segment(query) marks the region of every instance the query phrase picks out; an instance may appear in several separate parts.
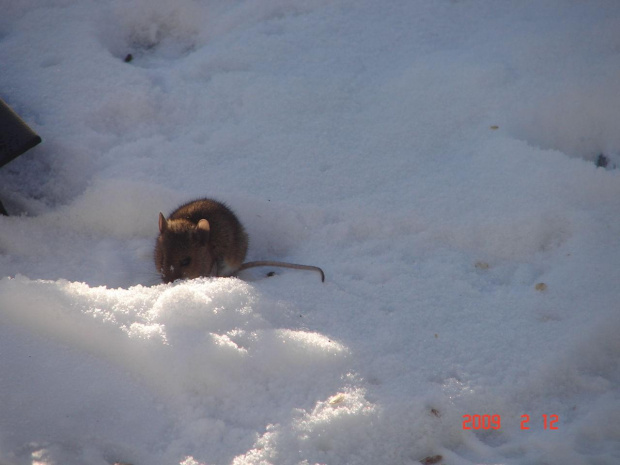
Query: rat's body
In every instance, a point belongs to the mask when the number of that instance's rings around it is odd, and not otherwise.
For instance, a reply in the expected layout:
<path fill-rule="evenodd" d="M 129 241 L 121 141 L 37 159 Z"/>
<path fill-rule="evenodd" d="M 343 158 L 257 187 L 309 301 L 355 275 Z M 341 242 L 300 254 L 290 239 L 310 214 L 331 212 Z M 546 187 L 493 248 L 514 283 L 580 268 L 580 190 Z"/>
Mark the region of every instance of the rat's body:
<path fill-rule="evenodd" d="M 258 266 L 276 266 L 319 271 L 324 281 L 324 275 L 321 269 L 317 267 L 280 262 L 262 261 L 243 263 L 248 249 L 248 236 L 240 222 L 231 210 L 222 203 L 209 199 L 201 199 L 184 204 L 173 212 L 167 220 L 161 212 L 159 219 L 160 234 L 157 239 L 155 250 L 155 265 L 164 282 L 168 283 L 178 279 L 190 279 L 198 277 L 221 276 L 230 276 L 241 270 Z"/>

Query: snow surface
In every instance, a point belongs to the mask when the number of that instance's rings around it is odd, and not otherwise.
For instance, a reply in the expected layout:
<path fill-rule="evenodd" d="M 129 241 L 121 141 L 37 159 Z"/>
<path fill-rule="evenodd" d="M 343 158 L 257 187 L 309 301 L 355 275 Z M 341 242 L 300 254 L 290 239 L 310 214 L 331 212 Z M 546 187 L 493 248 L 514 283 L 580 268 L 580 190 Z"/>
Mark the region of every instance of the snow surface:
<path fill-rule="evenodd" d="M 146 464 L 411 464 L 440 454 L 442 464 L 620 464 L 620 169 L 620 49 L 620 3 L 615 0 L 386 0 L 0 0 L 0 95 L 43 137 L 44 143 L 0 169 L 0 197 L 12 215 L 0 220 L 0 465 Z M 247 270 L 238 278 L 204 279 L 160 285 L 151 259 L 159 214 L 203 195 L 228 202 L 251 234 L 250 259 L 275 259 L 323 266 L 328 279 L 323 285 L 314 273 L 283 269 L 266 279 L 267 269 Z M 501 429 L 464 430 L 465 415 L 501 415 Z M 557 430 L 545 429 L 543 415 L 558 415 Z M 611 161 L 606 169 L 594 164 L 601 152 Z M 521 429 L 522 415 L 530 415 L 529 430 Z"/>

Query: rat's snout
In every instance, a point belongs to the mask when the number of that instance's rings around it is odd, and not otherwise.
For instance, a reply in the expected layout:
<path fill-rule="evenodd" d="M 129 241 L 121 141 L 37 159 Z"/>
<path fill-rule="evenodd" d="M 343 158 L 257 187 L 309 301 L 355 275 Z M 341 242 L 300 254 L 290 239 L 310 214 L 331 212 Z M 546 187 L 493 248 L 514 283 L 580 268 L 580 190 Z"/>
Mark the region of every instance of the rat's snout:
<path fill-rule="evenodd" d="M 175 281 L 184 277 L 179 271 L 178 268 L 173 265 L 169 264 L 165 264 L 161 267 L 160 274 L 163 282 L 167 284 Z"/>

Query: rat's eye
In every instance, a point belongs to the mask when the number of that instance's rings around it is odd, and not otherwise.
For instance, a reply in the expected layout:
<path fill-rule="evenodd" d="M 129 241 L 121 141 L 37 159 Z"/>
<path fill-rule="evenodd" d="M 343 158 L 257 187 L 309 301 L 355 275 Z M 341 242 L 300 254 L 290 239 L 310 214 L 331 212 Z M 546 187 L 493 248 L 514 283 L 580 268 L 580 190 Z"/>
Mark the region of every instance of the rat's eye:
<path fill-rule="evenodd" d="M 191 262 L 191 258 L 189 257 L 185 257 L 180 261 L 180 265 L 181 267 L 185 267 L 189 265 Z"/>

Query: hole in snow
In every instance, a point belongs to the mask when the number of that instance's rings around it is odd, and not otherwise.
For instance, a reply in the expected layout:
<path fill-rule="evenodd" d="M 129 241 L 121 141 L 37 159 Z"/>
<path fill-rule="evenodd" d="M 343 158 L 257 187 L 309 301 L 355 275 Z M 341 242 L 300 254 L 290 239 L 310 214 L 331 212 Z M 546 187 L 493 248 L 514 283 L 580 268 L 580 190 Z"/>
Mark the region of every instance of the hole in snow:
<path fill-rule="evenodd" d="M 179 0 L 174 2 L 143 0 L 135 0 L 126 2 L 118 2 L 115 6 L 109 22 L 105 27 L 109 29 L 114 29 L 113 34 L 107 33 L 103 35 L 109 41 L 108 46 L 113 55 L 126 62 L 140 66 L 149 66 L 153 59 L 174 59 L 183 57 L 195 49 L 198 42 L 202 24 L 205 18 L 204 8 L 191 0 Z M 127 56 L 131 56 L 131 60 L 127 60 Z"/>
<path fill-rule="evenodd" d="M 531 145 L 546 149 L 557 150 L 573 158 L 580 158 L 608 170 L 620 165 L 620 133 L 617 129 L 617 110 L 620 106 L 620 82 L 603 78 L 594 80 L 585 85 L 570 87 L 565 86 L 549 97 L 527 104 L 515 112 L 513 121 L 506 125 L 513 136 L 526 141 Z"/>

